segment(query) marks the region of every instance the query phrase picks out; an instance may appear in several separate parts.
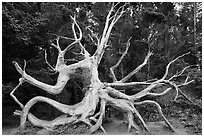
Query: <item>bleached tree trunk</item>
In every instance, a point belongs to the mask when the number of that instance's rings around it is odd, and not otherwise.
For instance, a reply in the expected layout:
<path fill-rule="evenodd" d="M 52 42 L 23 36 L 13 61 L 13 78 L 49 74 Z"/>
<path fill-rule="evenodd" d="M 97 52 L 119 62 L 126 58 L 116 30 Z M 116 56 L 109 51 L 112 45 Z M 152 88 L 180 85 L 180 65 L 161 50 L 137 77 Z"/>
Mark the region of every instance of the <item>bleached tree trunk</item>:
<path fill-rule="evenodd" d="M 98 74 L 98 68 L 104 53 L 113 27 L 120 17 L 125 13 L 124 6 L 121 7 L 115 11 L 115 5 L 113 4 L 106 18 L 105 25 L 101 39 L 98 39 L 98 46 L 96 51 L 92 57 L 81 44 L 82 32 L 77 22 L 75 17 L 71 17 L 73 21 L 72 26 L 74 37 L 74 39 L 60 36 L 57 36 L 56 40 L 56 44 L 50 44 L 58 50 L 58 58 L 55 67 L 50 66 L 54 71 L 59 73 L 57 81 L 55 85 L 50 85 L 39 81 L 27 74 L 25 70 L 26 62 L 23 69 L 19 66 L 17 62 L 13 62 L 16 69 L 23 77 L 19 79 L 19 83 L 16 87 L 10 94 L 15 101 L 19 104 L 22 109 L 15 111 L 15 114 L 20 115 L 20 129 L 23 130 L 27 119 L 34 125 L 37 126 L 52 130 L 55 126 L 67 123 L 72 124 L 79 122 L 83 122 L 90 126 L 90 131 L 91 133 L 100 128 L 105 132 L 105 131 L 102 125 L 102 121 L 105 114 L 105 108 L 107 104 L 111 105 L 127 112 L 128 120 L 128 132 L 132 128 L 130 127 L 137 128 L 133 120 L 135 116 L 140 120 L 144 128 L 148 131 L 148 129 L 142 117 L 135 107 L 135 105 L 141 105 L 146 103 L 150 104 L 154 104 L 157 108 L 161 116 L 172 131 L 175 130 L 165 117 L 162 112 L 160 105 L 156 102 L 151 100 L 147 100 L 140 102 L 139 99 L 146 96 L 158 97 L 164 95 L 172 89 L 175 89 L 177 93 L 175 99 L 177 98 L 179 93 L 187 98 L 183 92 L 179 88 L 194 81 L 188 81 L 188 76 L 184 84 L 176 85 L 173 81 L 173 79 L 183 74 L 183 73 L 188 67 L 185 68 L 171 77 L 167 79 L 167 75 L 171 64 L 187 54 L 187 53 L 176 58 L 167 65 L 165 74 L 161 79 L 157 79 L 141 82 L 126 82 L 146 65 L 149 59 L 153 53 L 149 51 L 143 63 L 136 68 L 122 79 L 118 80 L 117 79 L 114 73 L 114 69 L 118 67 L 127 52 L 130 45 L 129 40 L 127 42 L 127 46 L 125 52 L 114 66 L 110 68 L 110 71 L 113 76 L 113 83 L 105 83 L 100 81 Z M 85 95 L 81 102 L 74 105 L 69 105 L 63 104 L 49 98 L 41 96 L 37 96 L 33 98 L 24 105 L 14 96 L 14 93 L 19 86 L 25 82 L 27 82 L 41 89 L 50 94 L 56 95 L 61 92 L 69 80 L 75 76 L 78 69 L 84 70 L 82 74 L 87 76 L 88 85 L 85 85 Z M 49 104 L 64 113 L 64 114 L 51 121 L 42 120 L 34 116 L 30 111 L 31 107 L 38 102 L 44 102 Z M 70 65 L 66 65 L 64 57 L 65 53 L 73 46 L 77 46 L 81 49 L 81 53 L 84 57 L 84 59 L 76 63 Z M 133 95 L 127 95 L 119 91 L 118 88 L 126 89 L 128 87 L 133 87 L 140 85 L 147 85 L 147 87 L 141 91 Z M 74 41 L 63 50 L 60 48 L 59 39 L 69 39 Z M 152 89 L 159 87 L 161 85 L 167 85 L 170 87 L 160 93 L 151 93 Z M 100 108 L 100 112 L 96 112 L 96 108 L 99 104 Z M 77 38 L 76 31 L 80 34 Z M 45 55 L 46 62 L 49 64 L 47 60 Z"/>

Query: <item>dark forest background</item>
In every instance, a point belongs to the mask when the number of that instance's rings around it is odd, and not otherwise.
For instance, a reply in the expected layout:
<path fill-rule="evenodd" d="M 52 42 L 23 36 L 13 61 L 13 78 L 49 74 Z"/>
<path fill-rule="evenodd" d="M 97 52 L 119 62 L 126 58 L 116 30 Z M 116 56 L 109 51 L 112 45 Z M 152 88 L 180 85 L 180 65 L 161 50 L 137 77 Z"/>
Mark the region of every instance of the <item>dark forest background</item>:
<path fill-rule="evenodd" d="M 171 67 L 169 76 L 180 70 L 185 66 L 192 65 L 178 81 L 183 81 L 185 77 L 189 72 L 190 79 L 195 79 L 194 83 L 189 85 L 186 89 L 193 98 L 202 99 L 202 7 L 201 3 L 193 3 L 189 2 L 183 3 L 160 2 L 143 3 L 129 3 L 127 6 L 127 12 L 116 24 L 110 37 L 109 45 L 103 58 L 99 68 L 99 73 L 101 81 L 106 81 L 111 82 L 109 68 L 115 64 L 125 49 L 125 44 L 131 36 L 130 47 L 127 54 L 117 70 L 116 77 L 121 78 L 130 72 L 140 64 L 142 63 L 149 48 L 154 54 L 144 69 L 131 78 L 132 81 L 143 81 L 155 78 L 160 78 L 163 74 L 168 63 L 176 57 L 190 51 L 190 54 L 175 63 Z M 100 36 L 103 30 L 105 19 L 110 7 L 110 3 L 98 3 L 82 2 L 78 3 L 72 2 L 67 3 L 61 2 L 52 3 L 42 2 L 19 2 L 15 3 L 9 2 L 2 2 L 2 83 L 3 125 L 8 125 L 12 119 L 18 119 L 15 117 L 10 118 L 14 110 L 19 108 L 9 95 L 12 90 L 18 83 L 20 76 L 11 61 L 16 61 L 23 66 L 23 61 L 26 60 L 27 64 L 26 70 L 28 74 L 43 82 L 55 85 L 57 74 L 52 74 L 44 59 L 45 49 L 47 52 L 47 60 L 54 66 L 58 52 L 50 46 L 50 40 L 54 39 L 56 35 L 72 37 L 71 24 L 70 15 L 76 15 L 77 20 L 83 32 L 83 36 L 82 43 L 92 55 L 96 48 L 96 39 L 94 39 L 94 35 Z M 47 96 L 66 104 L 74 104 L 80 101 L 83 96 L 80 89 L 80 81 L 69 81 L 63 92 L 56 96 L 49 95 L 43 92 L 39 89 L 29 84 L 25 83 L 16 93 L 20 100 L 24 104 L 30 99 L 37 95 Z M 53 114 L 57 116 L 59 112 L 55 111 L 47 105 L 40 103 L 32 108 L 33 113 L 45 119 L 53 118 Z M 74 57 L 73 51 L 77 49 L 73 49 L 65 55 L 67 59 Z M 62 47 L 66 47 L 67 41 L 60 41 Z M 37 112 L 41 107 L 45 112 Z M 67 61 L 67 64 L 75 63 Z M 120 3 L 118 7 L 124 4 Z M 49 115 L 46 114 L 49 110 Z"/>

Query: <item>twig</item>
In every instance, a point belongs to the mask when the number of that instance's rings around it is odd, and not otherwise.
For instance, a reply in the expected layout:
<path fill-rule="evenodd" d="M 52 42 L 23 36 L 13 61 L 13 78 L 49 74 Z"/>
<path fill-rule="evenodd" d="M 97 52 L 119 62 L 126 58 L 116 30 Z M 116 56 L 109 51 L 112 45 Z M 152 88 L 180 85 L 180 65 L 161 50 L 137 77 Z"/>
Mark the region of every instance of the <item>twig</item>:
<path fill-rule="evenodd" d="M 180 58 L 188 54 L 190 54 L 190 52 L 189 52 L 184 54 L 180 56 L 179 56 L 175 59 L 168 63 L 167 67 L 166 65 L 166 70 L 164 76 L 161 78 L 164 79 L 167 77 L 170 65 Z"/>
<path fill-rule="evenodd" d="M 119 65 L 120 64 L 127 53 L 130 46 L 130 42 L 128 41 L 130 41 L 132 37 L 130 37 L 127 42 L 126 45 L 126 49 L 122 55 L 119 59 L 117 63 L 113 66 L 110 68 L 110 71 L 113 77 L 113 82 L 117 81 L 117 79 L 115 75 L 114 71 Z"/>
<path fill-rule="evenodd" d="M 191 65 L 189 66 L 188 66 L 183 69 L 179 72 L 178 72 L 170 78 L 168 79 L 171 80 L 174 78 L 181 76 L 184 72 L 185 70 L 195 65 Z"/>
<path fill-rule="evenodd" d="M 14 96 L 14 93 L 20 85 L 22 85 L 23 82 L 20 81 L 18 85 L 10 92 L 10 96 L 14 99 L 17 104 L 19 104 L 19 105 L 23 110 L 24 105 Z"/>
<path fill-rule="evenodd" d="M 45 49 L 45 61 L 47 65 L 52 69 L 50 70 L 56 71 L 54 67 L 50 66 L 52 65 L 47 61 L 47 53 Z"/>
<path fill-rule="evenodd" d="M 144 62 L 134 70 L 131 72 L 129 74 L 119 81 L 120 82 L 125 82 L 129 79 L 143 67 L 146 65 L 148 60 L 153 53 L 149 51 L 146 57 L 145 58 Z"/>

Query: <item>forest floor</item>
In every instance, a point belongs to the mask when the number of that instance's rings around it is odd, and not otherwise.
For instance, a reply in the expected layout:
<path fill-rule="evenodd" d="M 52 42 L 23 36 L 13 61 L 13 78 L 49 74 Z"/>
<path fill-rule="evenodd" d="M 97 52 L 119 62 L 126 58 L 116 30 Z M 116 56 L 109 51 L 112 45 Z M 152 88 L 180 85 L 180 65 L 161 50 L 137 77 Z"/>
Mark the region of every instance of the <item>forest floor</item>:
<path fill-rule="evenodd" d="M 156 135 L 202 135 L 202 101 L 200 97 L 200 99 L 192 98 L 193 103 L 188 102 L 183 99 L 179 99 L 179 100 L 175 102 L 171 101 L 166 101 L 169 97 L 168 95 L 165 97 L 163 97 L 157 100 L 161 106 L 164 114 L 176 130 L 176 132 L 171 132 L 168 128 L 165 123 L 161 118 L 155 106 L 148 105 L 144 105 L 137 108 L 144 119 L 150 131 L 149 133 L 145 132 L 139 128 L 139 132 L 133 129 L 128 134 L 127 129 L 127 123 L 125 119 L 125 115 L 118 110 L 109 107 L 106 117 L 103 122 L 103 126 L 106 131 L 108 135 L 121 135 L 119 134 L 128 135 L 136 134 L 143 135 L 145 134 Z M 80 123 L 70 126 L 65 124 L 65 125 L 58 126 L 52 131 L 44 130 L 44 129 L 33 126 L 27 121 L 25 130 L 22 134 L 30 135 L 33 134 L 58 134 L 62 135 L 69 134 L 88 134 L 88 126 L 82 123 Z M 2 127 L 2 135 L 10 135 L 19 134 L 17 125 L 19 125 L 19 117 L 13 117 L 14 119 L 11 118 L 3 119 L 3 122 L 7 122 L 8 124 Z M 100 130 L 98 130 L 92 134 L 100 135 L 105 134 Z M 137 119 L 135 119 L 136 125 L 140 125 Z"/>

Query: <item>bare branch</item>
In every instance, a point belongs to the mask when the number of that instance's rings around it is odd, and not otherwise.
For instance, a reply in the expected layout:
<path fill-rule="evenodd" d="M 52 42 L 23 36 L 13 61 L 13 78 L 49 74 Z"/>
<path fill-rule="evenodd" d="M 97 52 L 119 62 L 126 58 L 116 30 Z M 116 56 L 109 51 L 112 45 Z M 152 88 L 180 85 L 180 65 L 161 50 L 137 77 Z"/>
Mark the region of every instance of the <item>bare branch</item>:
<path fill-rule="evenodd" d="M 14 96 L 14 93 L 17 89 L 22 83 L 20 80 L 20 83 L 14 88 L 10 94 L 10 96 L 14 99 L 17 104 L 19 104 L 19 105 L 23 110 L 24 105 Z"/>
<path fill-rule="evenodd" d="M 60 53 L 61 51 L 61 47 L 60 49 L 59 43 L 60 37 L 58 37 L 54 40 L 56 40 L 56 44 L 54 44 L 51 40 L 50 42 L 52 46 L 56 48 Z"/>
<path fill-rule="evenodd" d="M 56 40 L 57 46 L 59 50 L 60 48 L 60 52 L 61 50 L 59 43 L 60 37 L 57 37 Z"/>
<path fill-rule="evenodd" d="M 105 51 L 106 46 L 113 27 L 118 20 L 123 14 L 125 12 L 124 10 L 124 6 L 122 6 L 122 8 L 120 7 L 112 17 L 110 17 L 114 9 L 114 4 L 112 4 L 112 6 L 106 18 L 105 28 L 104 28 L 102 37 L 99 45 L 98 46 L 98 47 L 95 53 L 94 54 L 95 58 L 96 56 L 97 65 L 99 64 L 102 58 Z M 119 14 L 118 13 L 119 11 L 121 12 Z M 120 10 L 120 8 L 121 9 L 123 10 L 121 11 Z"/>
<path fill-rule="evenodd" d="M 51 41 L 50 40 L 51 46 L 52 46 L 59 50 L 56 44 L 55 44 Z"/>
<path fill-rule="evenodd" d="M 136 100 L 141 98 L 142 97 L 146 96 L 153 88 L 157 87 L 160 83 L 158 82 L 154 82 L 156 83 L 153 83 L 149 86 L 138 93 L 134 94 L 136 95 L 131 95 L 130 98 L 130 100 Z"/>
<path fill-rule="evenodd" d="M 105 85 L 117 88 L 118 86 L 118 88 L 121 87 L 121 88 L 124 87 L 124 88 L 133 87 L 139 85 L 150 85 L 153 83 L 147 82 L 133 82 L 123 83 L 119 82 L 116 82 L 112 83 L 105 83 Z"/>
<path fill-rule="evenodd" d="M 164 79 L 167 77 L 170 65 L 175 62 L 175 61 L 188 54 L 190 54 L 190 52 L 184 54 L 180 56 L 179 56 L 175 59 L 168 63 L 167 67 L 166 65 L 166 70 L 164 76 L 161 78 Z"/>
<path fill-rule="evenodd" d="M 187 85 L 193 82 L 195 80 L 192 80 L 188 82 L 182 83 L 184 84 L 177 85 L 173 83 L 168 80 L 166 80 L 158 82 L 155 86 L 153 86 L 154 82 L 153 82 L 151 87 L 148 87 L 137 94 L 138 95 L 133 95 L 132 97 L 129 98 L 133 98 L 133 96 L 135 97 L 135 100 L 138 98 L 145 96 L 157 97 L 165 95 L 167 93 L 174 88 L 175 88 L 176 92 L 175 101 L 177 98 L 179 93 L 181 93 L 183 97 L 184 96 L 189 102 L 193 103 L 192 102 L 179 88 L 179 87 Z M 170 85 L 172 86 L 168 88 L 167 89 L 160 93 L 151 93 L 147 91 L 149 91 L 156 87 L 163 82 Z"/>
<path fill-rule="evenodd" d="M 129 96 L 123 93 L 122 93 L 115 89 L 110 87 L 105 88 L 107 89 L 107 92 L 120 98 L 127 99 L 129 100 L 130 99 Z"/>
<path fill-rule="evenodd" d="M 135 124 L 134 120 L 134 116 L 132 112 L 128 112 L 128 120 L 129 124 L 128 122 L 128 128 L 127 132 L 130 132 L 131 128 L 132 127 L 133 127 L 137 130 L 136 133 L 138 133 L 138 129 L 139 129 Z"/>
<path fill-rule="evenodd" d="M 184 83 L 188 83 L 187 82 L 189 78 L 190 73 L 189 72 Z"/>
<path fill-rule="evenodd" d="M 156 81 L 151 83 L 152 82 L 137 82 L 121 83 L 124 82 L 128 79 L 140 69 L 142 69 L 139 67 L 143 67 L 143 65 L 145 65 L 149 57 L 152 54 L 149 54 L 149 56 L 147 56 L 144 62 L 143 63 L 143 64 L 141 65 L 132 72 L 125 77 L 117 83 L 112 83 L 108 85 L 112 86 L 116 86 L 120 87 L 127 86 L 133 86 L 139 84 L 149 84 L 149 86 L 143 90 L 136 94 L 131 96 L 130 99 L 133 100 L 131 99 L 135 100 L 144 96 L 148 95 L 159 96 L 159 94 L 152 94 L 148 92 L 150 91 L 154 88 L 162 84 L 168 84 L 175 88 L 177 92 L 177 94 L 175 98 L 177 98 L 179 91 L 179 90 L 176 84 L 175 84 L 171 82 L 169 81 L 171 80 L 164 80 L 164 79 L 168 73 L 169 66 L 178 59 L 189 53 L 187 53 L 185 54 L 180 56 L 175 59 L 168 64 L 166 68 L 167 68 L 166 71 L 165 75 L 160 79 Z M 160 94 L 165 94 L 166 92 L 170 90 L 169 88 L 168 90 L 167 90 Z M 178 75 L 184 72 L 185 69 L 187 69 L 186 67 L 181 73 L 177 73 Z M 192 82 L 192 81 L 188 83 L 188 84 Z M 182 84 L 182 85 L 186 85 L 184 84 L 186 83 Z"/>
<path fill-rule="evenodd" d="M 24 60 L 24 66 L 23 71 L 25 71 L 26 65 L 26 60 Z"/>
<path fill-rule="evenodd" d="M 127 53 L 130 46 L 130 42 L 128 41 L 130 41 L 132 37 L 130 38 L 129 38 L 126 44 L 126 49 L 116 64 L 110 68 L 110 71 L 113 77 L 113 82 L 117 81 L 117 79 L 114 73 L 114 71 L 119 65 L 122 61 L 122 60 L 125 56 Z"/>
<path fill-rule="evenodd" d="M 182 84 L 178 85 L 178 87 L 187 85 L 195 81 L 193 80 L 192 80 L 188 82 L 186 81 Z"/>
<path fill-rule="evenodd" d="M 93 43 L 95 43 L 93 38 L 89 33 L 88 35 L 89 37 Z"/>
<path fill-rule="evenodd" d="M 125 14 L 124 8 L 124 4 L 123 6 L 119 8 L 113 16 L 113 18 L 111 22 L 105 35 L 104 40 L 105 43 L 103 44 L 107 43 L 109 37 L 111 33 L 111 31 L 116 22 L 120 19 L 123 14 L 124 12 Z M 121 8 L 122 10 L 119 14 L 118 16 L 118 12 L 120 11 Z"/>
<path fill-rule="evenodd" d="M 94 36 L 96 38 L 97 42 L 96 46 L 97 45 L 99 45 L 100 41 L 100 39 L 98 37 L 98 33 L 96 34 L 94 34 L 93 30 L 91 30 L 88 26 L 87 29 L 91 32 L 91 36 L 90 34 L 88 36 L 90 37 L 91 41 L 95 43 L 93 37 L 92 36 Z"/>
<path fill-rule="evenodd" d="M 24 79 L 26 65 L 26 61 L 24 59 L 24 66 L 23 71 L 21 68 L 18 64 L 18 63 L 14 61 L 12 62 L 16 68 L 18 72 L 22 75 L 22 78 L 19 79 L 19 83 L 10 93 L 10 95 L 14 100 L 17 104 L 20 104 L 18 105 L 22 108 L 25 106 L 15 97 L 14 93 L 20 86 L 21 85 L 25 82 L 25 77 Z"/>
<path fill-rule="evenodd" d="M 23 75 L 23 71 L 16 61 L 11 62 L 13 63 L 17 71 L 22 75 Z"/>
<path fill-rule="evenodd" d="M 97 120 L 98 119 L 94 118 L 100 115 L 100 112 L 99 112 L 94 116 L 89 118 L 89 119 L 95 121 L 93 122 L 97 122 Z M 100 127 L 102 131 L 106 134 L 107 134 L 105 130 L 102 125 Z"/>
<path fill-rule="evenodd" d="M 148 92 L 150 91 L 154 88 L 158 86 L 158 85 L 163 83 L 171 85 L 172 87 L 176 89 L 176 95 L 175 99 L 177 98 L 180 90 L 179 90 L 178 86 L 169 80 L 164 80 L 166 77 L 168 73 L 169 68 L 171 64 L 180 58 L 190 53 L 185 53 L 187 54 L 184 54 L 178 57 L 169 63 L 166 68 L 166 71 L 163 77 L 160 79 L 152 83 L 150 83 L 152 84 L 143 90 L 136 94 L 131 96 L 132 99 L 136 99 L 140 98 L 149 94 L 149 95 L 153 95 L 153 96 L 157 94 L 152 94 Z M 168 89 L 166 90 L 162 93 L 160 94 L 165 94 L 166 92 L 170 90 L 171 89 Z M 178 75 L 182 73 L 183 73 L 185 69 L 188 69 L 186 68 L 185 67 L 183 71 L 181 71 L 181 73 L 177 73 Z M 181 86 L 187 84 L 187 83 L 184 83 L 179 86 Z M 188 96 L 182 95 L 186 98 Z M 190 82 L 188 82 L 188 84 L 192 82 L 191 80 Z"/>
<path fill-rule="evenodd" d="M 60 111 L 67 114 L 73 115 L 74 111 L 75 107 L 76 108 L 75 106 L 71 106 L 63 104 L 53 100 L 46 97 L 39 96 L 35 96 L 37 97 L 32 98 L 25 106 L 23 109 L 21 117 L 21 121 L 20 128 L 23 129 L 25 125 L 26 119 L 29 113 L 30 108 L 35 104 L 40 101 L 43 102 L 45 102 L 51 105 Z"/>
<path fill-rule="evenodd" d="M 26 72 L 22 70 L 20 66 L 19 66 L 17 62 L 13 61 L 14 66 L 15 64 L 16 69 L 22 76 L 21 80 L 25 82 L 27 82 L 46 91 L 51 94 L 59 94 L 63 89 L 69 79 L 69 76 L 64 76 L 64 75 L 60 73 L 58 77 L 58 79 L 56 85 L 54 86 L 47 84 L 44 83 L 39 81 L 27 74 L 26 73 Z"/>
<path fill-rule="evenodd" d="M 63 51 L 64 55 L 66 52 L 66 51 L 70 49 L 73 45 L 78 43 L 79 44 L 81 49 L 84 51 L 84 55 L 85 57 L 89 57 L 90 54 L 88 52 L 81 43 L 80 40 L 81 42 L 82 36 L 82 31 L 80 27 L 76 21 L 76 16 L 72 17 L 73 16 L 70 16 L 73 21 L 72 26 L 72 30 L 74 35 L 75 41 L 67 46 Z M 75 29 L 75 25 L 76 25 L 79 32 L 79 38 L 77 38 L 76 30 Z"/>
<path fill-rule="evenodd" d="M 47 61 L 47 53 L 45 49 L 45 61 L 48 66 L 54 71 L 56 71 L 54 67 L 50 66 L 52 65 Z"/>
<path fill-rule="evenodd" d="M 74 39 L 69 38 L 61 36 L 55 34 L 53 35 L 57 36 L 56 41 L 57 44 L 54 44 L 52 41 L 51 44 L 52 46 L 58 49 L 59 52 L 57 61 L 56 65 L 55 70 L 58 70 L 59 65 L 65 64 L 64 60 L 64 56 L 67 51 L 71 48 L 72 48 L 72 46 L 78 43 L 79 44 L 81 49 L 83 49 L 85 57 L 88 57 L 90 55 L 85 49 L 80 42 L 82 38 L 82 32 L 77 22 L 76 21 L 76 16 L 72 17 L 73 16 L 70 16 L 73 21 L 72 26 L 72 30 L 74 35 Z M 60 38 L 62 38 L 70 40 L 74 40 L 75 41 L 70 44 L 62 51 L 60 47 L 59 42 Z M 79 38 L 77 38 L 76 30 L 75 29 L 75 25 L 76 25 L 79 32 Z M 51 68 L 53 69 L 52 66 Z"/>
<path fill-rule="evenodd" d="M 141 68 L 145 66 L 146 65 L 148 60 L 153 53 L 149 51 L 146 57 L 145 58 L 144 62 L 134 70 L 131 72 L 129 74 L 119 81 L 120 82 L 125 82 L 129 79 L 136 73 L 141 70 Z"/>
<path fill-rule="evenodd" d="M 112 7 L 114 8 L 119 4 L 121 3 L 119 2 L 117 2 L 114 6 L 114 2 L 112 2 Z"/>
<path fill-rule="evenodd" d="M 128 112 L 128 113 L 130 112 L 131 114 L 131 112 L 136 114 L 140 120 L 142 124 L 147 131 L 149 131 L 143 119 L 139 113 L 135 108 L 133 102 L 129 101 L 130 100 L 119 99 L 115 99 L 111 97 L 106 93 L 106 95 L 104 92 L 103 97 L 104 98 L 109 102 L 112 102 L 110 103 L 115 105 L 115 106 L 120 108 Z M 132 119 L 130 119 L 132 117 L 129 117 L 129 119 L 130 124 L 133 123 Z"/>
<path fill-rule="evenodd" d="M 178 97 L 179 93 L 190 102 L 192 103 L 192 102 L 181 90 L 176 84 L 173 84 L 169 83 L 175 88 L 176 92 L 176 95 L 174 99 L 174 102 Z"/>
<path fill-rule="evenodd" d="M 156 97 L 162 96 L 169 92 L 172 88 L 171 86 L 170 88 L 168 88 L 162 92 L 160 93 L 148 93 L 146 94 L 147 96 Z"/>
<path fill-rule="evenodd" d="M 183 69 L 179 72 L 172 76 L 169 80 L 173 80 L 171 79 L 181 76 L 184 72 L 185 70 L 195 65 L 191 65 L 189 66 L 188 66 Z M 189 75 L 189 74 L 188 73 L 188 75 Z M 187 77 L 188 77 L 188 76 L 187 75 Z"/>
<path fill-rule="evenodd" d="M 115 15 L 117 15 L 119 16 L 114 16 L 113 23 L 115 24 L 118 20 L 123 14 L 123 13 L 127 12 L 124 10 L 124 6 L 126 5 L 121 6 L 116 12 Z M 118 15 L 118 12 L 121 10 L 120 14 Z"/>
<path fill-rule="evenodd" d="M 141 122 L 145 130 L 148 132 L 150 131 L 146 125 L 145 122 L 139 112 L 134 108 L 134 111 L 133 111 L 137 116 Z"/>
<path fill-rule="evenodd" d="M 54 128 L 52 127 L 59 125 L 68 123 L 72 123 L 77 120 L 77 116 L 66 117 L 68 116 L 65 114 L 58 117 L 51 121 L 43 120 L 41 120 L 36 117 L 31 113 L 28 113 L 28 119 L 34 126 L 41 127 L 51 130 Z"/>
<path fill-rule="evenodd" d="M 153 82 L 159 80 L 156 78 L 148 80 L 145 82 Z"/>
<path fill-rule="evenodd" d="M 178 88 L 179 91 L 181 95 L 191 103 L 194 103 L 185 95 L 187 94 L 184 94 L 182 90 Z"/>
<path fill-rule="evenodd" d="M 180 93 L 184 98 L 186 98 L 188 101 L 192 103 L 192 101 L 181 91 L 181 89 L 179 89 L 179 86 L 183 86 L 184 85 L 187 84 L 187 83 L 184 83 L 178 86 L 178 85 L 176 85 L 176 84 L 168 80 L 164 80 L 165 83 L 168 84 L 172 86 L 172 88 L 174 88 L 176 90 L 176 95 L 175 97 L 174 100 L 176 100 L 178 97 L 180 92 Z M 188 82 L 188 84 L 191 83 L 191 81 L 190 82 Z M 193 80 L 192 80 L 193 81 Z"/>
<path fill-rule="evenodd" d="M 102 39 L 104 39 L 106 35 L 107 31 L 109 27 L 109 25 L 110 17 L 112 13 L 114 8 L 113 3 L 112 6 L 106 18 L 106 22 L 105 25 L 102 36 Z"/>
<path fill-rule="evenodd" d="M 76 33 L 75 29 L 75 25 L 76 23 L 78 29 L 78 26 L 76 22 L 76 16 L 72 17 L 73 16 L 70 16 L 73 21 L 72 25 L 72 29 L 74 36 L 75 40 L 77 40 L 78 39 Z M 80 36 L 81 39 L 82 37 L 81 33 L 82 34 L 81 29 L 79 29 L 79 31 L 80 33 L 81 31 Z"/>
<path fill-rule="evenodd" d="M 18 110 L 15 110 L 15 112 L 13 112 L 13 115 L 18 116 L 20 116 L 22 111 Z"/>
<path fill-rule="evenodd" d="M 102 121 L 103 115 L 104 117 L 105 111 L 106 101 L 105 100 L 101 100 L 100 114 L 99 118 L 95 125 L 91 127 L 90 132 L 94 132 L 95 131 L 100 127 L 101 127 Z M 104 131 L 106 134 L 105 130 Z M 102 128 L 103 130 L 103 127 Z"/>
<path fill-rule="evenodd" d="M 145 101 L 134 103 L 136 105 L 140 105 L 146 103 L 157 105 L 156 106 L 160 114 L 166 123 L 172 131 L 176 131 L 167 119 L 164 115 L 161 109 L 161 107 L 157 102 L 149 100 L 145 100 Z"/>
<path fill-rule="evenodd" d="M 82 32 L 76 21 L 76 17 L 74 16 L 75 17 L 70 16 L 73 21 L 72 26 L 72 30 L 74 35 L 75 41 L 70 44 L 63 50 L 63 51 L 65 55 L 66 51 L 70 49 L 74 44 L 79 43 L 82 38 Z M 77 37 L 75 27 L 75 23 L 77 27 L 80 33 L 80 35 L 78 39 Z"/>

